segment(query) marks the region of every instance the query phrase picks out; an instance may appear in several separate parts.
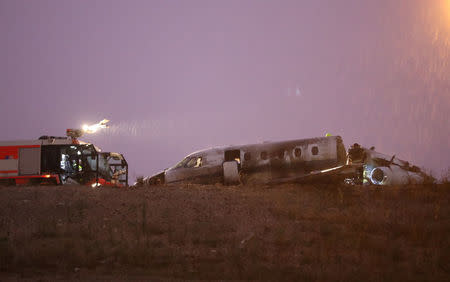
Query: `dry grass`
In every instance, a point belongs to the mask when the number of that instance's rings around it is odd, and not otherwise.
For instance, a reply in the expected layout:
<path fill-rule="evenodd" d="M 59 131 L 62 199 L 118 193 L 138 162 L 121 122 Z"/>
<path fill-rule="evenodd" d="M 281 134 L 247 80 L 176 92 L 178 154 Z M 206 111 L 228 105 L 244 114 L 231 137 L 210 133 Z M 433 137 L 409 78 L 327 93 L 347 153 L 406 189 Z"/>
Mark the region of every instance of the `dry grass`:
<path fill-rule="evenodd" d="M 450 167 L 448 168 L 447 169 L 447 170 L 442 173 L 441 177 L 440 182 L 444 184 L 450 184 Z"/>
<path fill-rule="evenodd" d="M 235 187 L 211 186 L 190 186 L 145 188 L 122 190 L 79 187 L 0 187 L 0 278 L 7 279 L 93 279 L 97 277 L 108 280 L 137 278 L 168 279 L 242 279 L 246 280 L 369 281 L 401 280 L 416 281 L 450 281 L 450 185 L 444 184 L 412 187 L 349 187 L 329 185 L 287 185 L 271 187 L 239 186 Z"/>

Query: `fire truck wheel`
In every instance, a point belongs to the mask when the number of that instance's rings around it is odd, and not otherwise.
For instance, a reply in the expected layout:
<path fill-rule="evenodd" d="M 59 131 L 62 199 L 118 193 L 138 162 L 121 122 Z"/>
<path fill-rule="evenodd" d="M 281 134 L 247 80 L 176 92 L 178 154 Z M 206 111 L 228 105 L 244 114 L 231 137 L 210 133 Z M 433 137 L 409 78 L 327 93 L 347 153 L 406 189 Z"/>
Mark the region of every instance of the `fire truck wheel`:
<path fill-rule="evenodd" d="M 14 179 L 2 179 L 4 180 L 0 180 L 0 186 L 15 186 L 16 184 Z"/>
<path fill-rule="evenodd" d="M 33 186 L 36 185 L 40 185 L 41 183 L 41 179 L 39 178 L 35 178 L 37 179 L 30 179 L 29 181 L 29 185 Z"/>

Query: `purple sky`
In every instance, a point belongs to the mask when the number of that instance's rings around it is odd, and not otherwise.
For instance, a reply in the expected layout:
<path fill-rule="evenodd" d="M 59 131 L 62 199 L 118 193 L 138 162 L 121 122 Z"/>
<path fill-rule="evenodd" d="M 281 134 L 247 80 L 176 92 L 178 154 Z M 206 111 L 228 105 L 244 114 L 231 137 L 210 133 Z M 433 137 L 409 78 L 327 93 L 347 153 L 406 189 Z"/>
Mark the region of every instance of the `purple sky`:
<path fill-rule="evenodd" d="M 112 127 L 101 134 L 84 136 L 84 140 L 93 142 L 104 150 L 124 153 L 130 164 L 130 177 L 149 175 L 173 164 L 192 151 L 210 146 L 320 136 L 328 132 L 342 136 L 347 147 L 356 141 L 430 169 L 439 177 L 442 169 L 450 167 L 450 6 L 448 0 L 372 1 L 209 1 L 36 1 L 0 0 L 0 118 L 1 140 L 33 139 L 45 134 L 64 136 L 66 128 L 74 128 L 106 118 L 110 119 Z"/>

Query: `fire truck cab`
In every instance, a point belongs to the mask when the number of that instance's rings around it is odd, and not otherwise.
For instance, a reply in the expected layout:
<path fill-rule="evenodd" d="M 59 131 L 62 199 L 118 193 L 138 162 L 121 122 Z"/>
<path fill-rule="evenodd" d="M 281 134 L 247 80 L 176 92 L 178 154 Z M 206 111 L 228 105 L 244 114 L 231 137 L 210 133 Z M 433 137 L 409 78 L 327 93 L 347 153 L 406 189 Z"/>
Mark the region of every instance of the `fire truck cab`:
<path fill-rule="evenodd" d="M 122 154 L 107 152 L 102 152 L 99 148 L 92 144 L 83 142 L 73 137 L 65 137 L 41 136 L 38 140 L 18 141 L 5 141 L 0 142 L 0 185 L 37 185 L 41 184 L 56 185 L 70 184 L 81 185 L 89 185 L 93 187 L 105 186 L 126 187 L 128 184 L 128 165 Z"/>

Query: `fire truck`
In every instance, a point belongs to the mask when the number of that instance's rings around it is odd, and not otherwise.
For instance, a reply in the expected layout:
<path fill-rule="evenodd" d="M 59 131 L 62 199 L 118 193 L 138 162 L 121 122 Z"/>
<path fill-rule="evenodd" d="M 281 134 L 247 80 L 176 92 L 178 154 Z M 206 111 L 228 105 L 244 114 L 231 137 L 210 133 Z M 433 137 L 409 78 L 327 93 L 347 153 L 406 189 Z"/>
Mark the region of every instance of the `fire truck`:
<path fill-rule="evenodd" d="M 106 186 L 117 187 L 124 187 L 128 186 L 128 164 L 122 154 L 110 152 L 103 152 L 95 145 L 78 140 L 82 134 L 81 130 L 67 129 L 67 137 L 42 136 L 36 140 L 18 141 L 0 141 L 0 185 L 88 185 L 94 187 Z"/>

